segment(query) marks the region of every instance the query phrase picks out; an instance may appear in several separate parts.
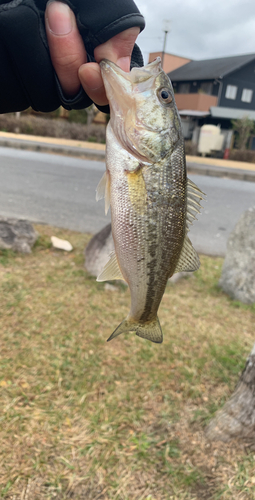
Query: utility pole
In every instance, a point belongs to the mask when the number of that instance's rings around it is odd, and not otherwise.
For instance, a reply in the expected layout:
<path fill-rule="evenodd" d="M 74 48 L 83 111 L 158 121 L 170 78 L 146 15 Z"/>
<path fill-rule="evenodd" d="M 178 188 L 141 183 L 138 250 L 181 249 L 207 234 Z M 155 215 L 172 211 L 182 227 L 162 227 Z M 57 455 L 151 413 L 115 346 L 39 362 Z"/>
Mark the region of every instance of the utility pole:
<path fill-rule="evenodd" d="M 166 44 L 167 36 L 170 29 L 170 20 L 164 20 L 163 23 L 164 38 L 162 54 L 162 60 L 161 65 L 162 63 L 162 69 L 164 69 L 163 67 L 164 59 Z"/>

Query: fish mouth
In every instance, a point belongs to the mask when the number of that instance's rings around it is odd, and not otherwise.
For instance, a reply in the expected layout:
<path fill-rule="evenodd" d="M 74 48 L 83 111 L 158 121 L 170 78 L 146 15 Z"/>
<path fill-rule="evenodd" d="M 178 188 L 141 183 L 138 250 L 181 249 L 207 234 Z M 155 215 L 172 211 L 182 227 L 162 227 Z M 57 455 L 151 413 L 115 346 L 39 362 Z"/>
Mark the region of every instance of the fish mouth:
<path fill-rule="evenodd" d="M 117 78 L 120 77 L 134 84 L 138 84 L 148 80 L 154 76 L 155 78 L 159 73 L 163 71 L 161 65 L 161 60 L 158 56 L 154 61 L 142 67 L 133 67 L 130 72 L 126 72 L 114 63 L 107 59 L 103 59 L 100 63 L 100 67 L 102 71 L 103 77 L 106 72 L 111 72 L 116 75 Z"/>
<path fill-rule="evenodd" d="M 161 67 L 161 60 L 158 56 L 156 60 L 143 67 L 133 67 L 130 72 L 126 72 L 114 63 L 104 58 L 100 63 L 101 72 L 105 87 L 107 97 L 109 101 L 112 116 L 122 117 L 123 121 L 119 120 L 114 127 L 114 119 L 112 122 L 115 134 L 123 147 L 140 161 L 152 164 L 151 160 L 144 156 L 134 144 L 128 138 L 125 132 L 125 119 L 132 114 L 134 117 L 136 114 L 136 103 L 134 97 L 134 93 L 144 92 L 153 88 L 153 84 L 159 73 L 163 71 Z M 154 131 L 152 127 L 142 124 L 142 127 L 150 131 Z M 139 128 L 140 123 L 135 123 Z"/>
<path fill-rule="evenodd" d="M 114 103 L 118 102 L 120 107 L 125 107 L 125 102 L 128 96 L 128 107 L 130 104 L 130 98 L 132 101 L 132 93 L 143 92 L 147 90 L 151 90 L 156 77 L 163 71 L 161 67 L 161 59 L 158 57 L 151 63 L 143 67 L 133 67 L 130 72 L 126 72 L 114 63 L 104 58 L 100 63 L 101 72 L 110 106 L 114 107 Z"/>

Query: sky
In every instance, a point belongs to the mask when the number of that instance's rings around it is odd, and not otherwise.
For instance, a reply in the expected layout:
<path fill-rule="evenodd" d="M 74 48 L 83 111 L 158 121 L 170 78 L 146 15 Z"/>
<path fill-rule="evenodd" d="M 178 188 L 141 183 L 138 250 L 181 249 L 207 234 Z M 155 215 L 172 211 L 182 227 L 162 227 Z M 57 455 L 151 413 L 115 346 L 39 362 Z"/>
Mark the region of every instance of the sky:
<path fill-rule="evenodd" d="M 166 52 L 196 60 L 244 54 L 255 53 L 255 0 L 138 0 L 134 1 L 145 18 L 146 28 L 139 36 L 137 42 L 143 54 L 145 65 L 148 61 L 149 52 L 162 51 L 164 38 L 163 25 L 164 20 L 170 20 L 170 29 L 167 37 Z"/>

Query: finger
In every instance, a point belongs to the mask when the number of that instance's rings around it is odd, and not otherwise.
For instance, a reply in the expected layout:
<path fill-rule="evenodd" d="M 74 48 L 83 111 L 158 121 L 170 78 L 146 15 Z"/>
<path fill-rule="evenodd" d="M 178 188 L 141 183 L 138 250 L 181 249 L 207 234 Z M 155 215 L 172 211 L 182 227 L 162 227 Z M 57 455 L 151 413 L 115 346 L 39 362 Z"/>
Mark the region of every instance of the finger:
<path fill-rule="evenodd" d="M 74 95 L 79 91 L 80 83 L 78 72 L 79 67 L 87 60 L 85 48 L 77 27 L 74 14 L 68 5 L 57 1 L 47 3 L 45 15 L 46 30 L 52 63 L 59 79 L 62 89 L 66 95 Z"/>
<path fill-rule="evenodd" d="M 105 58 L 110 60 L 120 66 L 124 71 L 128 72 L 130 68 L 131 55 L 137 37 L 140 31 L 139 28 L 134 27 L 124 31 L 97 47 L 94 52 L 95 59 L 98 63 Z M 99 105 L 106 105 L 108 102 L 105 91 L 99 64 L 93 63 L 89 63 L 82 66 L 79 71 L 79 77 L 85 91 L 94 102 Z"/>
<path fill-rule="evenodd" d="M 130 67 L 131 55 L 133 50 L 136 39 L 141 29 L 134 27 L 120 33 L 109 40 L 105 43 L 97 47 L 94 52 L 95 58 L 98 63 L 105 58 L 110 60 L 115 63 L 125 71 L 129 73 Z"/>
<path fill-rule="evenodd" d="M 105 90 L 102 78 L 99 64 L 95 63 L 88 63 L 81 66 L 79 70 L 79 75 L 80 81 L 86 93 L 92 100 L 94 102 L 99 105 L 103 106 L 108 104 L 108 100 L 106 96 Z"/>

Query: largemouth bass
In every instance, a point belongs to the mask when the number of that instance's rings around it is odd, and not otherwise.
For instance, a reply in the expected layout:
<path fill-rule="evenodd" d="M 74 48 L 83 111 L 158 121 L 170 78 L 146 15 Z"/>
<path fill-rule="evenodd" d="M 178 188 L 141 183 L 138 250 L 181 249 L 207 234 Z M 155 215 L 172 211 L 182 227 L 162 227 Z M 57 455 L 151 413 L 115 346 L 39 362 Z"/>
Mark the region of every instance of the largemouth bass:
<path fill-rule="evenodd" d="M 199 258 L 187 235 L 188 223 L 192 222 L 200 208 L 200 204 L 203 194 L 195 184 L 187 179 L 184 146 L 180 120 L 175 102 L 173 89 L 169 79 L 162 69 L 159 57 L 155 61 L 141 68 L 133 68 L 130 73 L 126 73 L 113 63 L 104 59 L 100 64 L 106 92 L 110 105 L 110 118 L 106 134 L 106 172 L 97 189 L 97 199 L 105 198 L 106 213 L 111 205 L 112 230 L 115 252 L 97 279 L 99 281 L 124 279 L 129 286 L 131 294 L 131 308 L 128 315 L 111 335 L 108 341 L 124 332 L 134 332 L 139 336 L 158 343 L 164 341 L 157 313 L 168 279 L 175 273 L 181 271 L 195 271 L 200 267 Z"/>

